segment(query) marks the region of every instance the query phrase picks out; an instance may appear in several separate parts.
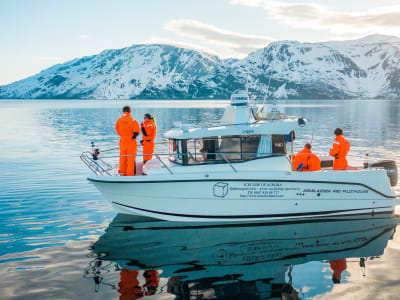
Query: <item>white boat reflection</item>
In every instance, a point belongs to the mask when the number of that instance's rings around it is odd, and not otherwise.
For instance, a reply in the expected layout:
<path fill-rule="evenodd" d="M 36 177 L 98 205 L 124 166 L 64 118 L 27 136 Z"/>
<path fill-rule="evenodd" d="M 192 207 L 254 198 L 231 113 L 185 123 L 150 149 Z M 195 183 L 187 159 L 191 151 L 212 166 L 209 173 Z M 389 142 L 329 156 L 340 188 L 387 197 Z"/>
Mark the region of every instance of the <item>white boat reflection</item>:
<path fill-rule="evenodd" d="M 312 261 L 329 261 L 334 273 L 332 279 L 336 284 L 334 276 L 338 274 L 337 282 L 340 282 L 340 273 L 345 269 L 347 258 L 360 258 L 360 265 L 364 265 L 368 258 L 382 255 L 388 241 L 393 234 L 398 221 L 390 215 L 377 215 L 362 219 L 329 219 L 325 220 L 287 223 L 237 223 L 229 224 L 189 223 L 156 221 L 124 215 L 118 215 L 109 226 L 105 233 L 93 246 L 93 251 L 103 260 L 116 262 L 123 270 L 159 270 L 156 276 L 168 278 L 168 291 L 175 294 L 183 289 L 190 294 L 195 288 L 196 292 L 212 289 L 215 296 L 223 291 L 226 296 L 226 288 L 232 292 L 238 290 L 242 296 L 249 289 L 261 295 L 281 293 L 291 287 L 285 276 L 293 266 Z M 343 268 L 337 271 L 333 268 Z"/>

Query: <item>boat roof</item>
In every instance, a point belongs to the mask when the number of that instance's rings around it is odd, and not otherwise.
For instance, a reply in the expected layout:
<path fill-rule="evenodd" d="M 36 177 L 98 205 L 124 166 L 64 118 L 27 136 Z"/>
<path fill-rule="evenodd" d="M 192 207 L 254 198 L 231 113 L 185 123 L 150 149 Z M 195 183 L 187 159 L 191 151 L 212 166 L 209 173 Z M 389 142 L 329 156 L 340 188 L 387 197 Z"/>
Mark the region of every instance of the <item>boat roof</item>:
<path fill-rule="evenodd" d="M 233 124 L 223 124 L 207 127 L 193 127 L 182 125 L 179 127 L 171 129 L 164 134 L 165 138 L 180 139 L 193 139 L 210 137 L 221 136 L 259 135 L 288 135 L 293 130 L 299 127 L 298 122 L 298 118 L 285 118 L 287 119 L 255 121 L 251 123 Z"/>

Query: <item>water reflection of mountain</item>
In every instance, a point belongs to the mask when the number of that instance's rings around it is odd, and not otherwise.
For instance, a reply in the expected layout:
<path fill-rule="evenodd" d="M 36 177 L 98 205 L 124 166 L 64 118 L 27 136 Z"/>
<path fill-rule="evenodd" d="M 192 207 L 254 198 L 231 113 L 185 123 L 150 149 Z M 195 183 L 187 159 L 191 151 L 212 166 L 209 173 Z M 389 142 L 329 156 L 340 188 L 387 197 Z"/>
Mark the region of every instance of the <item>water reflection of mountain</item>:
<path fill-rule="evenodd" d="M 140 270 L 144 271 L 143 276 L 157 288 L 160 280 L 165 277 L 168 292 L 176 295 L 183 299 L 233 298 L 238 299 L 270 299 L 274 298 L 299 299 L 298 292 L 292 285 L 292 269 L 308 262 L 317 261 L 330 261 L 332 281 L 336 283 L 342 281 L 341 274 L 346 268 L 346 258 L 359 258 L 360 265 L 365 264 L 368 258 L 381 255 L 394 231 L 397 221 L 389 216 L 379 216 L 363 219 L 342 219 L 307 222 L 294 222 L 290 224 L 268 223 L 227 224 L 223 225 L 213 224 L 180 223 L 132 219 L 124 215 L 118 215 L 109 226 L 106 232 L 93 246 L 93 251 L 103 261 L 113 261 L 122 268 L 119 286 L 122 293 L 128 282 L 138 282 L 137 277 Z M 319 294 L 327 291 L 326 286 L 319 288 Z M 149 290 L 139 289 L 144 297 Z"/>

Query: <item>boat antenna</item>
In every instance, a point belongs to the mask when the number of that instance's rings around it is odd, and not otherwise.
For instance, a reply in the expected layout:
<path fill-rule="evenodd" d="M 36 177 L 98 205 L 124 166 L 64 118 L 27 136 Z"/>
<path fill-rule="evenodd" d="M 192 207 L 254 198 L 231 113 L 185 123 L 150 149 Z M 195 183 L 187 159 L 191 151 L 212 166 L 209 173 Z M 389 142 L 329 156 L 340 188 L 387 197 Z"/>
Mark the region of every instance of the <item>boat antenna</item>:
<path fill-rule="evenodd" d="M 269 90 L 271 79 L 271 78 L 270 76 L 269 80 L 266 92 L 266 94 L 263 101 L 262 105 L 264 105 L 266 100 L 268 96 Z"/>
<path fill-rule="evenodd" d="M 315 119 L 313 122 L 313 127 L 312 136 L 310 144 L 312 145 L 314 136 L 315 128 Z"/>
<path fill-rule="evenodd" d="M 246 76 L 246 80 L 245 89 L 246 94 L 248 94 L 248 89 L 249 80 L 248 76 L 249 78 L 249 73 L 247 72 L 245 72 Z"/>

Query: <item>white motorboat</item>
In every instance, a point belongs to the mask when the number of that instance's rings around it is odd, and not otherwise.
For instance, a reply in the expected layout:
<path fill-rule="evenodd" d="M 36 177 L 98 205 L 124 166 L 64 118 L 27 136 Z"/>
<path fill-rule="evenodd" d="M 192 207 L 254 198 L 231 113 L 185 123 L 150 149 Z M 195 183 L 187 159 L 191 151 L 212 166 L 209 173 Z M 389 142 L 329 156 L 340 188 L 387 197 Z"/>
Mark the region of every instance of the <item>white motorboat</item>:
<path fill-rule="evenodd" d="M 206 127 L 198 127 L 182 124 L 178 124 L 163 135 L 168 139 L 169 153 L 156 153 L 154 159 L 146 163 L 142 169 L 139 163 L 138 168 L 144 176 L 113 176 L 112 168 L 102 157 L 102 151 L 84 152 L 80 158 L 91 168 L 95 175 L 88 178 L 119 213 L 138 215 L 170 221 L 195 221 L 206 222 L 237 221 L 251 221 L 302 218 L 315 218 L 340 215 L 371 214 L 392 212 L 396 201 L 395 193 L 390 186 L 397 184 L 397 169 L 394 162 L 388 161 L 363 168 L 351 168 L 341 171 L 335 171 L 323 162 L 321 171 L 309 172 L 294 172 L 290 158 L 293 147 L 294 133 L 297 128 L 306 124 L 307 120 L 300 117 L 287 116 L 279 105 L 268 105 L 255 112 L 254 107 L 250 106 L 248 95 L 244 93 L 232 95 L 231 105 L 227 107 L 220 123 Z"/>

